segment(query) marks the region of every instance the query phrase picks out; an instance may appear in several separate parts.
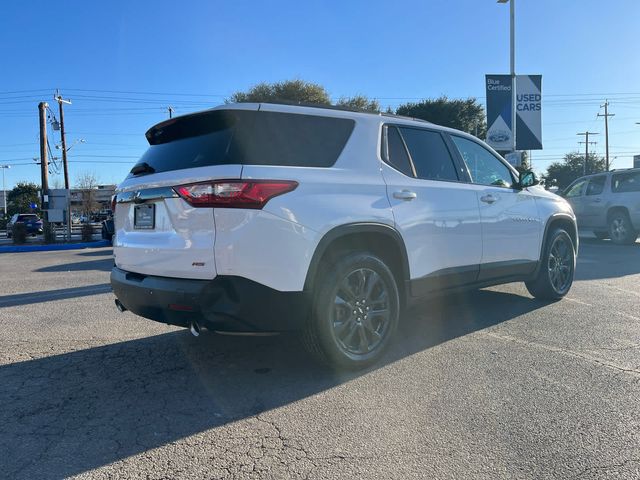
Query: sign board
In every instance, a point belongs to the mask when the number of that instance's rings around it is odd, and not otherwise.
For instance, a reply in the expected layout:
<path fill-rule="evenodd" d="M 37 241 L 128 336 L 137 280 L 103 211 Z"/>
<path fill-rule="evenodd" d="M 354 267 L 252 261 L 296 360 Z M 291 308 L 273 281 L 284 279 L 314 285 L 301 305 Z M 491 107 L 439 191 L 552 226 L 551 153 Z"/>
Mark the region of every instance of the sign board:
<path fill-rule="evenodd" d="M 513 152 L 507 153 L 504 157 L 506 161 L 510 164 L 515 167 L 518 167 L 522 165 L 522 152 L 520 151 L 515 151 L 517 152 Z"/>
<path fill-rule="evenodd" d="M 542 75 L 517 75 L 516 80 L 516 150 L 535 150 L 542 149 L 542 129 L 541 114 L 542 110 L 541 93 Z M 512 148 L 512 113 L 511 102 L 512 88 L 511 75 L 486 75 L 487 121 L 487 143 L 497 150 L 509 152 Z"/>
<path fill-rule="evenodd" d="M 640 155 L 634 155 L 633 160 L 633 167 L 636 168 L 640 168 Z"/>
<path fill-rule="evenodd" d="M 63 189 L 49 189 L 49 209 L 61 209 L 66 210 L 68 206 L 69 190 Z"/>
<path fill-rule="evenodd" d="M 65 223 L 65 216 L 66 211 L 62 209 L 49 209 L 47 210 L 48 214 L 48 221 L 54 223 Z"/>

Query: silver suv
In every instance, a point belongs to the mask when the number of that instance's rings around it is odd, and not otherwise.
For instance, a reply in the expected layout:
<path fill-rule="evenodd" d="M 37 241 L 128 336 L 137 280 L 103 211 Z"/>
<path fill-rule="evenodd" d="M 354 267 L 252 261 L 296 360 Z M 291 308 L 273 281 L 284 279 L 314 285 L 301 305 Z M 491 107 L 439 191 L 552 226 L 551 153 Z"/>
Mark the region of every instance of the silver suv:
<path fill-rule="evenodd" d="M 615 244 L 633 244 L 636 240 L 640 231 L 640 168 L 633 169 L 615 170 L 579 178 L 568 187 L 562 195 L 569 201 L 577 218 L 579 228 L 592 230 L 598 239 L 610 238 Z"/>

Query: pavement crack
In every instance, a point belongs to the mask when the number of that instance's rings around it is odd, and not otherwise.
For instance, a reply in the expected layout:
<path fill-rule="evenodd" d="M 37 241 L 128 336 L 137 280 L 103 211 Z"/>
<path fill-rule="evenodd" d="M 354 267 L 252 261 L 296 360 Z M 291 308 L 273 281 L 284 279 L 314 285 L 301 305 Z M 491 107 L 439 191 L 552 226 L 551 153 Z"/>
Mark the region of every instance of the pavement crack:
<path fill-rule="evenodd" d="M 603 359 L 565 348 L 553 346 L 533 341 L 523 339 L 508 335 L 499 334 L 494 332 L 479 332 L 479 334 L 523 345 L 537 347 L 549 351 L 562 354 L 587 361 L 610 369 L 629 374 L 636 375 L 640 375 L 640 369 L 632 368 L 627 368 L 614 364 Z"/>

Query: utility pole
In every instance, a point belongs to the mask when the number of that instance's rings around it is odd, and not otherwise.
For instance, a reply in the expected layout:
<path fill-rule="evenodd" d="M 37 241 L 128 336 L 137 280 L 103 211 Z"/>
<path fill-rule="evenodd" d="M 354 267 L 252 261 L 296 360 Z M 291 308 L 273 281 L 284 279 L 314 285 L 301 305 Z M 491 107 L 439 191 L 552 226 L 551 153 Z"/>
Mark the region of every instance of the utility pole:
<path fill-rule="evenodd" d="M 581 136 L 585 136 L 585 142 L 579 142 L 581 143 L 585 143 L 585 159 L 583 165 L 583 175 L 587 175 L 587 165 L 588 157 L 589 143 L 594 144 L 597 142 L 589 142 L 589 135 L 596 135 L 599 133 L 586 131 L 584 132 L 578 133 L 577 135 Z"/>
<path fill-rule="evenodd" d="M 64 174 L 65 189 L 70 189 L 69 180 L 67 153 L 65 132 L 64 119 L 64 115 L 63 104 L 71 104 L 71 100 L 64 100 L 57 89 L 54 98 L 59 104 L 60 123 L 61 143 L 62 154 Z"/>
<path fill-rule="evenodd" d="M 168 107 L 169 118 L 171 119 L 172 117 L 173 111 L 174 113 L 174 108 L 171 106 Z"/>
<path fill-rule="evenodd" d="M 41 182 L 42 194 L 41 200 L 43 215 L 44 226 L 47 227 L 48 221 L 48 179 L 48 169 L 47 146 L 46 121 L 46 110 L 49 105 L 45 102 L 40 102 L 38 106 L 39 112 L 40 149 Z"/>
<path fill-rule="evenodd" d="M 609 103 L 607 99 L 604 104 L 600 106 L 605 108 L 605 113 L 603 114 L 598 113 L 598 117 L 605 117 L 605 135 L 606 167 L 606 171 L 609 171 L 610 166 L 609 155 L 609 147 L 608 124 L 608 118 L 616 114 L 608 114 L 608 107 Z"/>
<path fill-rule="evenodd" d="M 61 144 L 64 178 L 64 182 L 67 198 L 66 212 L 67 236 L 69 241 L 71 241 L 71 223 L 70 200 L 70 187 L 68 166 L 67 153 L 64 119 L 64 115 L 63 104 L 71 104 L 71 100 L 64 100 L 57 89 L 54 98 L 59 103 L 60 124 Z"/>

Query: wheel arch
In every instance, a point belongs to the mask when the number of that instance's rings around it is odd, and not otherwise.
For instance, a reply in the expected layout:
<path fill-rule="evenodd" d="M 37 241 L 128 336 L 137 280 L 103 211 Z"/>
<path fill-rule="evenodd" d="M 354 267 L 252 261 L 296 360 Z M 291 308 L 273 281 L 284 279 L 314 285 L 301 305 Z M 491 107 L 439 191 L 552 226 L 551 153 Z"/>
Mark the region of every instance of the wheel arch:
<path fill-rule="evenodd" d="M 609 224 L 612 215 L 617 212 L 621 212 L 625 214 L 630 218 L 630 214 L 628 208 L 624 206 L 618 205 L 613 205 L 615 206 L 610 206 L 607 211 L 607 225 Z"/>
<path fill-rule="evenodd" d="M 332 256 L 340 252 L 352 250 L 364 250 L 376 254 L 386 261 L 396 277 L 399 290 L 403 293 L 402 298 L 407 294 L 406 285 L 410 277 L 409 263 L 405 244 L 399 232 L 394 228 L 388 225 L 379 223 L 352 223 L 335 227 L 324 235 L 317 246 L 309 266 L 304 286 L 304 291 L 313 291 L 314 283 L 321 265 L 331 261 Z"/>
<path fill-rule="evenodd" d="M 560 227 L 565 229 L 571 238 L 576 253 L 577 255 L 579 244 L 579 240 L 577 226 L 575 219 L 571 215 L 563 213 L 557 213 L 550 216 L 546 223 L 540 252 L 540 261 L 543 259 L 549 232 L 554 228 Z"/>

